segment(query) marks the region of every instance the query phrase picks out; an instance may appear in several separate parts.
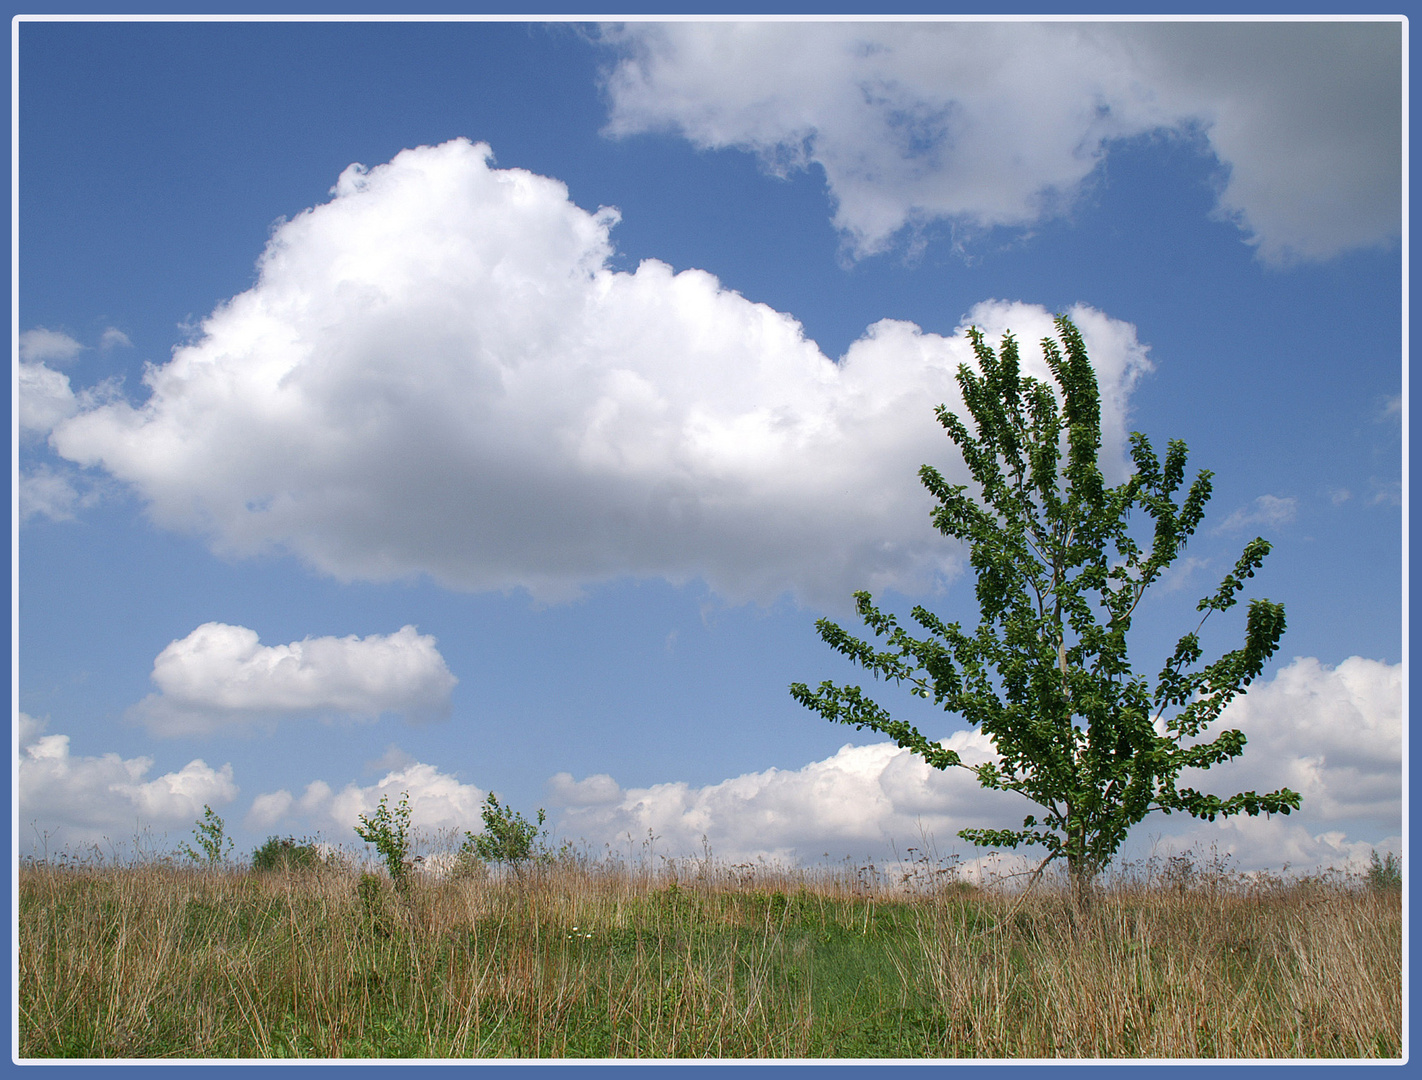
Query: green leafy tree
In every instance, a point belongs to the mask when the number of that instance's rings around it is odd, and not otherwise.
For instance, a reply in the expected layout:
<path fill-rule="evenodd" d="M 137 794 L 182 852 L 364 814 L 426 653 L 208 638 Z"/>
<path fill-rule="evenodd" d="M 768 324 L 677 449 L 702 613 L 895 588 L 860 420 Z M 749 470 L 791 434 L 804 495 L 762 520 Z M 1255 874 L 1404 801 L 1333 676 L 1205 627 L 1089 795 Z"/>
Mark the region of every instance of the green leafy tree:
<path fill-rule="evenodd" d="M 522 814 L 500 803 L 494 793 L 489 792 L 481 810 L 485 831 L 477 836 L 466 832 L 466 845 L 472 843 L 475 851 L 480 858 L 490 861 L 508 863 L 519 875 L 527 862 L 544 858 L 548 853 L 544 840 L 547 831 L 541 829 L 546 819 L 545 811 L 541 808 L 536 813 L 536 824 L 527 820 Z"/>
<path fill-rule="evenodd" d="M 1239 814 L 1288 813 L 1300 805 L 1300 795 L 1284 788 L 1266 795 L 1247 791 L 1224 799 L 1176 784 L 1182 769 L 1205 769 L 1240 755 L 1246 737 L 1231 729 L 1202 742 L 1202 733 L 1261 671 L 1286 628 L 1283 606 L 1263 599 L 1249 602 L 1244 645 L 1203 666 L 1199 632 L 1208 616 L 1230 609 L 1271 548 L 1261 537 L 1251 541 L 1215 593 L 1200 600 L 1201 624 L 1181 637 L 1154 681 L 1133 673 L 1127 654 L 1127 635 L 1143 594 L 1175 560 L 1199 524 L 1211 492 L 1211 472 L 1201 471 L 1178 502 L 1186 468 L 1187 446 L 1173 439 L 1162 463 L 1143 434 L 1130 435 L 1134 472 L 1121 486 L 1106 487 L 1098 463 L 1101 435 L 1098 384 L 1081 337 L 1069 319 L 1057 317 L 1058 338 L 1042 342 L 1061 401 L 1047 383 L 1020 374 L 1017 346 L 1009 333 L 996 354 L 975 328 L 970 334 L 979 370 L 962 364 L 957 377 L 975 433 L 943 405 L 936 412 L 977 485 L 974 493 L 924 465 L 919 477 L 938 502 L 932 519 L 939 532 L 970 545 L 980 623 L 972 633 L 918 605 L 911 616 L 927 635 L 917 637 L 875 606 L 869 592 L 855 593 L 858 613 L 884 647 L 856 638 L 828 619 L 816 624 L 824 641 L 876 677 L 896 684 L 979 727 L 993 742 L 998 760 L 973 767 L 870 699 L 856 686 L 793 684 L 792 696 L 827 719 L 883 733 L 936 768 L 971 767 L 984 787 L 1019 792 L 1045 811 L 1025 817 L 1021 829 L 964 829 L 959 835 L 973 844 L 1005 848 L 1035 844 L 1047 850 L 1036 874 L 1054 859 L 1065 859 L 1078 903 L 1086 903 L 1093 878 L 1115 854 L 1130 828 L 1152 812 L 1183 812 L 1207 820 Z M 1148 543 L 1138 543 L 1127 527 L 1138 507 L 1154 525 Z"/>
<path fill-rule="evenodd" d="M 410 884 L 410 812 L 408 792 L 404 792 L 394 811 L 389 808 L 386 796 L 382 796 L 374 813 L 370 816 L 360 815 L 355 830 L 360 839 L 375 846 L 385 863 L 396 889 L 403 892 Z"/>
<path fill-rule="evenodd" d="M 200 851 L 185 842 L 179 845 L 180 852 L 194 861 L 215 865 L 225 860 L 233 848 L 233 842 L 230 837 L 225 837 L 225 825 L 221 817 L 209 806 L 205 804 L 203 818 L 195 823 L 193 834 Z"/>

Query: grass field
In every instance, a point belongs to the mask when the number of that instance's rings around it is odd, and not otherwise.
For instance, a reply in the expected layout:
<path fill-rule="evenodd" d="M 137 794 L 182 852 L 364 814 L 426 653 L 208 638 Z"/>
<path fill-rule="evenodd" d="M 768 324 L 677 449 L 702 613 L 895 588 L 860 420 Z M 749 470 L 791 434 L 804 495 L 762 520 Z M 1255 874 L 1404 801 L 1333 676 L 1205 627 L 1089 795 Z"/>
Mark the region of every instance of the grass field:
<path fill-rule="evenodd" d="M 22 865 L 19 886 L 19 1042 L 21 1057 L 580 1057 L 1387 1058 L 1401 1054 L 1402 910 L 1400 891 L 1337 875 L 1293 880 L 1157 873 L 1112 881 L 1084 915 L 1047 882 L 1025 896 L 922 876 L 906 883 L 847 869 L 797 872 L 696 861 L 657 868 L 566 858 L 518 877 L 416 883 L 398 893 L 387 879 L 334 870 L 259 873 L 164 865 Z"/>

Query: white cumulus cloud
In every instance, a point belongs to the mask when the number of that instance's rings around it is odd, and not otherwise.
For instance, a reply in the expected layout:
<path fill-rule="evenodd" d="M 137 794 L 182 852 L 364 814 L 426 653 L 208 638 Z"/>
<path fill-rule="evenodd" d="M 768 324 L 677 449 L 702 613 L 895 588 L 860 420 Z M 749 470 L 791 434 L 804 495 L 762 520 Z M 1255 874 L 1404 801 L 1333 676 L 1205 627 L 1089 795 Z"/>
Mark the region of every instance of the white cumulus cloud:
<path fill-rule="evenodd" d="M 126 333 L 115 327 L 109 327 L 104 330 L 100 340 L 100 348 L 107 350 L 118 347 L 132 347 L 132 342 Z"/>
<path fill-rule="evenodd" d="M 1376 832 L 1395 833 L 1401 829 L 1402 760 L 1402 666 L 1354 656 L 1331 668 L 1314 658 L 1297 658 L 1268 681 L 1257 683 L 1228 706 L 1214 726 L 1218 729 L 1239 728 L 1249 740 L 1240 759 L 1181 781 L 1220 790 L 1270 790 L 1286 786 L 1303 795 L 1302 810 L 1289 818 L 1319 832 L 1360 823 Z"/>
<path fill-rule="evenodd" d="M 21 434 L 32 437 L 48 434 L 58 422 L 75 414 L 79 409 L 79 403 L 72 389 L 68 376 L 52 369 L 42 363 L 23 361 L 18 366 L 19 426 Z"/>
<path fill-rule="evenodd" d="M 1401 852 L 1403 767 L 1403 666 L 1354 656 L 1331 667 L 1314 658 L 1297 658 L 1266 681 L 1257 682 L 1227 707 L 1209 733 L 1237 727 L 1248 739 L 1243 754 L 1232 762 L 1182 774 L 1180 784 L 1226 796 L 1245 790 L 1264 792 L 1286 787 L 1302 795 L 1301 809 L 1286 816 L 1235 817 L 1210 823 L 1185 817 L 1153 815 L 1133 832 L 1128 849 L 1139 857 L 1154 848 L 1159 855 L 1189 849 L 1197 856 L 1228 855 L 1232 867 L 1243 870 L 1292 868 L 1307 871 L 1318 867 L 1365 870 L 1371 850 Z"/>
<path fill-rule="evenodd" d="M 933 834 L 941 848 L 973 849 L 955 838 L 958 829 L 976 826 L 1017 827 L 1030 805 L 1018 795 L 983 791 L 967 770 L 936 771 L 914 755 L 888 742 L 861 746 L 847 745 L 831 757 L 796 770 L 769 769 L 698 788 L 679 781 L 623 790 L 603 774 L 578 782 L 564 772 L 549 780 L 550 797 L 564 809 L 559 825 L 567 836 L 624 849 L 629 836 L 638 841 L 651 829 L 660 851 L 685 857 L 700 850 L 704 835 L 716 855 L 733 860 L 758 858 L 813 862 L 824 856 L 881 857 L 896 843 L 900 853 L 920 842 L 922 829 Z M 978 732 L 963 731 L 943 741 L 972 765 L 992 757 L 991 743 Z"/>
<path fill-rule="evenodd" d="M 611 135 L 671 130 L 706 148 L 736 147 L 758 153 L 775 172 L 815 164 L 823 169 L 834 204 L 834 221 L 858 256 L 883 250 L 903 228 L 942 218 L 968 228 L 1028 225 L 1068 210 L 1115 140 L 1161 131 L 1202 138 L 1223 168 L 1216 212 L 1237 222 L 1265 260 L 1325 259 L 1347 249 L 1390 241 L 1399 234 L 1401 206 L 1401 36 L 1399 23 L 1048 23 L 924 22 L 920 23 L 637 23 L 603 31 L 620 58 L 607 77 Z"/>
<path fill-rule="evenodd" d="M 968 770 L 934 771 L 911 753 L 888 742 L 844 747 L 832 757 L 794 770 L 769 769 L 698 788 L 678 781 L 625 790 L 603 773 L 580 780 L 561 772 L 549 780 L 549 796 L 563 809 L 558 824 L 564 835 L 619 849 L 653 831 L 659 851 L 678 857 L 698 853 L 704 835 L 715 853 L 733 860 L 758 858 L 813 861 L 827 853 L 836 858 L 886 857 L 894 846 L 901 856 L 927 832 L 940 853 L 957 852 L 969 864 L 981 853 L 956 836 L 962 828 L 1015 828 L 1034 807 L 1020 795 L 982 790 Z M 1226 796 L 1245 790 L 1270 791 L 1287 786 L 1303 795 L 1302 811 L 1283 817 L 1202 822 L 1187 816 L 1152 814 L 1135 827 L 1122 854 L 1145 855 L 1155 839 L 1164 851 L 1193 850 L 1231 856 L 1236 869 L 1363 865 L 1372 846 L 1394 842 L 1401 829 L 1401 666 L 1353 657 L 1331 669 L 1310 658 L 1299 658 L 1231 703 L 1218 723 L 1221 728 L 1238 727 L 1247 737 L 1245 753 L 1235 762 L 1181 778 L 1180 784 Z M 971 765 L 991 759 L 991 741 L 975 730 L 958 732 L 943 742 Z"/>
<path fill-rule="evenodd" d="M 210 621 L 167 646 L 155 660 L 151 678 L 158 690 L 133 707 L 131 714 L 157 735 L 185 735 L 256 724 L 269 726 L 278 720 L 314 716 L 373 720 L 390 712 L 418 720 L 446 715 L 456 678 L 449 672 L 432 636 L 420 635 L 412 625 L 388 635 L 307 638 L 285 645 L 262 646 L 255 630 Z"/>
<path fill-rule="evenodd" d="M 230 763 L 216 769 L 196 758 L 179 770 L 149 778 L 155 762 L 146 756 L 125 759 L 112 752 L 98 756 L 77 756 L 71 753 L 69 735 L 44 733 L 47 724 L 21 713 L 19 717 L 19 808 L 22 845 L 32 829 L 34 842 L 42 847 L 48 841 L 50 855 L 66 846 L 82 846 L 110 841 L 121 845 L 145 829 L 188 831 L 207 805 L 217 808 L 231 802 L 239 794 Z"/>
<path fill-rule="evenodd" d="M 354 829 L 362 816 L 373 814 L 383 797 L 393 812 L 402 798 L 408 795 L 411 827 L 427 835 L 449 830 L 482 832 L 480 809 L 487 792 L 426 763 L 413 762 L 385 774 L 379 782 L 365 787 L 351 782 L 338 792 L 321 779 L 311 782 L 299 797 L 285 790 L 257 795 L 245 821 L 248 827 L 259 830 L 277 827 L 323 833 L 341 843 L 355 843 Z"/>
<path fill-rule="evenodd" d="M 954 569 L 953 555 L 928 523 L 929 502 L 915 475 L 925 461 L 955 469 L 950 445 L 931 412 L 939 402 L 962 408 L 953 375 L 972 356 L 964 328 L 948 338 L 890 319 L 874 324 L 838 363 L 823 355 L 793 318 L 726 289 L 711 275 L 646 260 L 633 274 L 608 269 L 616 211 L 584 212 L 556 180 L 490 165 L 490 148 L 460 140 L 402 152 L 386 165 L 345 170 L 330 201 L 278 227 L 260 261 L 258 283 L 208 316 L 199 338 L 147 373 L 148 401 L 97 403 L 57 426 L 50 442 L 69 461 L 102 468 L 139 490 L 157 523 L 206 534 L 224 554 L 285 550 L 339 579 L 383 580 L 421 573 L 470 591 L 524 587 L 543 600 L 573 597 L 590 584 L 626 575 L 706 580 L 725 597 L 768 600 L 790 589 L 803 599 L 837 603 L 865 584 L 923 590 Z M 1129 390 L 1149 363 L 1132 327 L 1082 305 L 1069 311 L 1082 328 L 1103 384 L 1107 469 L 1122 473 Z M 1032 304 L 991 301 L 966 314 L 993 339 L 1009 328 L 1019 335 L 1028 373 L 1049 377 L 1036 342 L 1053 331 L 1048 312 Z"/>
<path fill-rule="evenodd" d="M 25 362 L 41 363 L 48 362 L 62 363 L 71 359 L 84 349 L 83 344 L 66 334 L 41 327 L 37 327 L 20 334 L 18 340 L 20 359 Z"/>

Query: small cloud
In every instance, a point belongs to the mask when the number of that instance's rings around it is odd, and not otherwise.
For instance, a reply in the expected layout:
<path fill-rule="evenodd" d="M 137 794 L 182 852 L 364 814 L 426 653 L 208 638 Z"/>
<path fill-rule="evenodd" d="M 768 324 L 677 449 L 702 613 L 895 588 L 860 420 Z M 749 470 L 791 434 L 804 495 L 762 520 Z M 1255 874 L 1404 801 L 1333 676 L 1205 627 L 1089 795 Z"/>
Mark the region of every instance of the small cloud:
<path fill-rule="evenodd" d="M 1281 497 L 1267 494 L 1258 497 L 1251 506 L 1237 510 L 1212 531 L 1217 535 L 1237 532 L 1257 526 L 1277 527 L 1295 520 L 1297 509 L 1297 499 L 1290 497 Z"/>
<path fill-rule="evenodd" d="M 550 794 L 563 808 L 559 824 L 563 832 L 598 845 L 615 844 L 628 835 L 643 836 L 651 829 L 663 850 L 681 857 L 698 851 L 705 836 L 719 856 L 726 858 L 812 859 L 827 851 L 835 857 L 887 853 L 894 843 L 911 843 L 925 830 L 950 843 L 959 828 L 974 826 L 1010 827 L 1020 821 L 1027 804 L 1018 795 L 983 790 L 969 770 L 936 771 L 910 752 L 888 742 L 861 746 L 845 745 L 836 755 L 795 770 L 769 769 L 698 788 L 685 782 L 660 783 L 646 788 L 622 789 L 610 776 L 598 774 L 576 782 L 569 773 L 558 773 L 547 782 Z M 942 742 L 973 766 L 994 758 L 992 743 L 978 731 L 958 731 Z"/>
<path fill-rule="evenodd" d="M 18 372 L 19 414 L 19 427 L 22 434 L 32 437 L 47 436 L 57 423 L 75 414 L 80 407 L 67 376 L 40 363 L 22 360 Z M 20 353 L 24 358 L 25 352 L 22 344 Z"/>
<path fill-rule="evenodd" d="M 390 743 L 380 757 L 366 762 L 364 766 L 367 772 L 387 772 L 399 770 L 416 763 L 416 759 L 394 743 Z"/>
<path fill-rule="evenodd" d="M 36 363 L 53 362 L 62 363 L 71 359 L 84 349 L 83 345 L 66 334 L 41 327 L 37 327 L 19 334 L 19 354 L 22 361 Z"/>
<path fill-rule="evenodd" d="M 605 805 L 618 802 L 623 796 L 622 789 L 609 774 L 597 774 L 576 782 L 569 772 L 560 772 L 548 780 L 547 787 L 550 798 L 557 807 L 583 807 Z"/>
<path fill-rule="evenodd" d="M 1276 265 L 1327 259 L 1353 248 L 1392 243 L 1399 231 L 1402 56 L 1397 25 L 1134 24 L 838 23 L 767 23 L 636 23 L 599 33 L 615 59 L 603 82 L 610 110 L 605 132 L 618 138 L 646 131 L 680 135 L 701 149 L 737 148 L 755 154 L 772 175 L 818 166 L 847 250 L 858 259 L 906 239 L 912 256 L 927 227 L 941 221 L 955 239 L 1003 226 L 1025 231 L 1080 204 L 1115 147 L 1133 138 L 1166 134 L 1188 140 L 1220 166 L 1214 218 L 1236 224 L 1264 261 Z"/>
<path fill-rule="evenodd" d="M 114 327 L 105 328 L 100 340 L 100 349 L 107 350 L 118 347 L 132 347 L 132 341 L 124 332 Z"/>
<path fill-rule="evenodd" d="M 1172 593 L 1186 587 L 1196 570 L 1207 565 L 1207 559 L 1191 556 L 1171 567 L 1162 574 L 1158 586 L 1160 593 Z"/>
<path fill-rule="evenodd" d="M 253 801 L 252 806 L 245 819 L 247 827 L 253 829 L 265 829 L 275 824 L 287 815 L 294 801 L 292 794 L 284 789 L 276 792 L 258 795 Z"/>
<path fill-rule="evenodd" d="M 1352 498 L 1352 493 L 1346 488 L 1329 489 L 1328 495 L 1333 506 L 1338 506 L 1348 501 Z"/>
<path fill-rule="evenodd" d="M 389 712 L 420 720 L 447 715 L 456 678 L 450 673 L 431 636 L 418 634 L 413 625 L 389 635 L 308 638 L 280 646 L 261 646 L 256 632 L 244 627 L 212 622 L 171 643 L 156 657 L 151 678 L 158 689 L 129 711 L 153 733 L 163 736 L 205 734 L 224 729 L 274 725 L 276 721 L 307 717 L 338 717 L 373 720 Z"/>
<path fill-rule="evenodd" d="M 1220 789 L 1267 791 L 1284 785 L 1302 794 L 1304 804 L 1295 819 L 1316 832 L 1336 829 L 1348 821 L 1368 820 L 1372 830 L 1390 832 L 1401 826 L 1403 705 L 1403 666 L 1355 656 L 1331 667 L 1314 658 L 1296 658 L 1267 681 L 1259 680 L 1227 707 L 1208 734 L 1236 727 L 1249 739 L 1243 756 L 1203 772 L 1190 770 L 1181 775 L 1182 784 L 1199 785 L 1203 780 Z"/>
<path fill-rule="evenodd" d="M 1386 505 L 1401 506 L 1402 494 L 1400 481 L 1383 481 L 1372 477 L 1369 481 L 1370 493 L 1368 499 L 1368 506 Z"/>
<path fill-rule="evenodd" d="M 45 463 L 33 469 L 22 471 L 19 478 L 19 516 L 22 524 L 36 517 L 46 518 L 52 521 L 74 521 L 76 510 L 86 509 L 98 503 L 103 495 L 98 485 L 81 481 L 77 471 L 54 469 Z"/>

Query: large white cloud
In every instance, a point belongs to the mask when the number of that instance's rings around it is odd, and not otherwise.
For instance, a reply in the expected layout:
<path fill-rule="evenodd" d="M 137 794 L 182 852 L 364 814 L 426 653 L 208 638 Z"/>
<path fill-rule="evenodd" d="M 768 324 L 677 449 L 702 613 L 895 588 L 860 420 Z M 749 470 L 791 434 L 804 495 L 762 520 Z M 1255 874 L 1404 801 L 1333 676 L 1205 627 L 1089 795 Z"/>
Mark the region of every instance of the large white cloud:
<path fill-rule="evenodd" d="M 1401 829 L 1403 725 L 1402 666 L 1353 656 L 1331 668 L 1312 658 L 1297 658 L 1266 682 L 1257 683 L 1229 706 L 1216 724 L 1216 728 L 1239 728 L 1248 740 L 1244 753 L 1233 762 L 1214 767 L 1202 776 L 1182 777 L 1182 782 L 1222 790 L 1270 790 L 1285 785 L 1303 796 L 1301 812 L 1289 818 L 1315 830 L 1362 827 L 1375 832 L 1395 833 Z"/>
<path fill-rule="evenodd" d="M 725 289 L 709 274 L 646 261 L 632 274 L 608 269 L 615 212 L 578 209 L 561 183 L 519 170 L 490 168 L 488 147 L 460 141 L 402 152 L 386 166 L 346 169 L 331 201 L 279 226 L 261 260 L 259 282 L 206 319 L 200 339 L 147 373 L 148 401 L 98 404 L 57 425 L 51 444 L 70 461 L 101 467 L 139 489 L 160 524 L 203 532 L 226 554 L 283 548 L 341 579 L 385 579 L 422 572 L 465 590 L 525 587 L 546 600 L 576 595 L 586 584 L 625 575 L 704 578 L 728 597 L 769 599 L 790 588 L 804 598 L 837 602 L 867 583 L 923 590 L 954 563 L 932 527 L 916 470 L 927 460 L 951 466 L 950 445 L 931 412 L 938 402 L 961 408 L 954 373 L 972 354 L 963 330 L 948 339 L 887 319 L 872 326 L 838 364 L 822 354 L 794 319 Z M 1129 391 L 1147 361 L 1131 327 L 1085 306 L 1071 310 L 1087 339 L 1104 388 L 1108 467 L 1121 471 Z M 1030 373 L 1048 377 L 1036 341 L 1053 330 L 1047 311 L 1022 303 L 987 302 L 966 316 L 992 336 L 1015 330 Z"/>
<path fill-rule="evenodd" d="M 622 57 L 608 76 L 611 134 L 670 129 L 705 147 L 739 147 L 759 153 L 776 171 L 815 163 L 823 168 L 835 206 L 834 220 L 858 255 L 881 251 L 903 227 L 943 217 L 960 226 L 1028 225 L 1068 209 L 1114 140 L 1161 130 L 1204 138 L 1224 169 L 1217 210 L 1236 220 L 1267 261 L 1317 259 L 1395 238 L 1401 223 L 1401 39 L 1399 23 L 859 23 L 636 23 L 604 33 Z"/>
<path fill-rule="evenodd" d="M 389 712 L 420 720 L 447 715 L 456 678 L 449 672 L 432 636 L 420 635 L 412 625 L 388 635 L 307 638 L 285 645 L 261 646 L 256 632 L 244 627 L 211 622 L 172 642 L 156 657 L 151 679 L 158 688 L 130 711 L 156 735 L 202 734 L 226 727 L 269 726 L 277 720 L 311 716 L 374 719 Z"/>
<path fill-rule="evenodd" d="M 1239 728 L 1248 740 L 1240 758 L 1204 772 L 1182 773 L 1181 784 L 1224 795 L 1246 790 L 1267 791 L 1286 786 L 1303 796 L 1300 810 L 1287 816 L 1237 817 L 1210 823 L 1187 818 L 1153 816 L 1134 832 L 1128 851 L 1139 857 L 1153 850 L 1162 855 L 1189 849 L 1199 859 L 1228 855 L 1230 866 L 1242 870 L 1323 867 L 1365 869 L 1372 850 L 1401 853 L 1403 769 L 1403 666 L 1352 656 L 1332 668 L 1313 658 L 1297 658 L 1266 681 L 1257 683 L 1230 705 L 1212 729 Z"/>
<path fill-rule="evenodd" d="M 983 790 L 968 770 L 934 771 L 916 756 L 889 743 L 845 747 L 832 757 L 794 770 L 769 769 L 698 788 L 678 781 L 624 791 L 611 776 L 558 774 L 549 783 L 550 797 L 564 810 L 558 825 L 567 835 L 622 849 L 652 832 L 662 853 L 685 856 L 699 852 L 704 835 L 716 854 L 734 860 L 753 858 L 817 860 L 821 855 L 883 858 L 895 847 L 901 856 L 928 832 L 940 853 L 956 852 L 971 863 L 980 852 L 956 837 L 960 829 L 971 827 L 1017 828 L 1031 806 L 1020 796 Z M 1152 815 L 1136 827 L 1124 854 L 1147 854 L 1154 837 L 1163 853 L 1191 848 L 1202 857 L 1213 848 L 1241 870 L 1364 864 L 1372 843 L 1396 842 L 1401 830 L 1401 667 L 1355 657 L 1331 669 L 1310 658 L 1298 659 L 1230 704 L 1219 724 L 1244 730 L 1248 743 L 1241 759 L 1180 781 L 1221 795 L 1290 786 L 1304 797 L 1301 812 L 1285 817 L 1200 822 L 1188 817 Z M 976 730 L 958 732 L 944 742 L 972 765 L 990 758 L 992 744 Z"/>
<path fill-rule="evenodd" d="M 205 804 L 218 808 L 232 801 L 238 793 L 230 763 L 216 769 L 196 758 L 179 770 L 148 779 L 155 762 L 147 756 L 125 759 L 112 752 L 99 756 L 75 756 L 70 752 L 69 735 L 44 733 L 47 724 L 20 713 L 18 740 L 20 754 L 18 763 L 19 817 L 22 848 L 32 841 L 42 854 L 47 844 L 51 856 L 62 848 L 111 843 L 121 847 L 145 829 L 188 831 L 202 815 Z"/>

